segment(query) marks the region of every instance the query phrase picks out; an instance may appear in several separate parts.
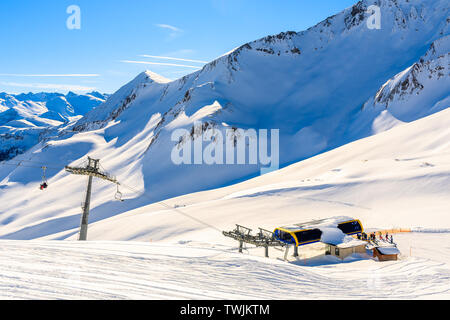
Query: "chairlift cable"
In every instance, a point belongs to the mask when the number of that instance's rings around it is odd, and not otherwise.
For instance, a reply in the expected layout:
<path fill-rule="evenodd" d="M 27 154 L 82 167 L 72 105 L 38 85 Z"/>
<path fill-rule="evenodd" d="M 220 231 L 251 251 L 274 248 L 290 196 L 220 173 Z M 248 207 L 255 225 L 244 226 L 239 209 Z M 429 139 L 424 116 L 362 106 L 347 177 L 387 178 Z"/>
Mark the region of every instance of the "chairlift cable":
<path fill-rule="evenodd" d="M 192 216 L 183 211 L 168 204 L 163 201 L 160 201 L 156 203 L 166 208 L 172 210 L 201 224 L 208 227 L 213 229 L 221 233 L 222 233 L 222 230 L 212 225 Z M 145 192 L 146 191 L 139 191 L 136 189 L 130 186 L 121 183 L 121 186 L 131 190 L 136 193 L 140 196 L 145 196 L 152 200 Z"/>
<path fill-rule="evenodd" d="M 64 168 L 59 168 L 45 165 L 42 163 L 36 161 L 28 160 L 11 160 L 7 163 L 0 163 L 0 165 L 6 165 L 20 167 L 24 167 L 44 169 L 43 168 L 62 170 Z M 223 231 L 212 225 L 190 215 L 177 208 L 174 207 L 162 201 L 156 203 L 166 208 L 174 211 L 197 222 L 198 223 L 213 229 L 221 233 Z M 134 192 L 140 196 L 144 196 L 152 200 L 144 191 L 140 191 L 133 187 L 117 182 L 117 186 L 120 185 Z M 23 164 L 22 161 L 37 163 L 41 164 L 41 166 L 30 165 L 28 164 Z M 122 193 L 117 189 L 116 195 Z M 106 170 L 102 167 L 101 165 L 101 169 Z M 121 198 L 120 201 L 124 201 Z M 13 162 L 18 162 L 16 163 L 10 163 Z M 81 162 L 85 163 L 86 161 Z"/>
<path fill-rule="evenodd" d="M 30 167 L 37 168 L 41 168 L 44 166 L 49 169 L 61 170 L 64 169 L 65 165 L 61 165 L 54 163 L 50 163 L 50 167 L 46 161 L 46 163 L 30 160 L 20 159 L 22 160 L 14 159 L 13 157 L 13 159 L 0 162 L 0 166 L 3 165 L 17 166 Z M 26 163 L 24 164 L 21 162 L 30 162 L 30 164 Z M 84 163 L 85 161 L 81 162 Z"/>
<path fill-rule="evenodd" d="M 21 167 L 34 168 L 42 169 L 42 166 L 33 165 L 18 163 L 0 163 L 0 166 L 5 165 L 17 167 Z M 46 166 L 46 168 L 51 169 L 61 169 L 63 168 L 59 168 Z"/>
<path fill-rule="evenodd" d="M 42 169 L 43 166 L 41 165 L 42 166 L 35 165 L 25 164 L 18 162 L 20 163 L 0 163 L 0 166 L 5 165 L 13 166 L 17 167 L 21 167 L 34 168 Z M 64 167 L 60 167 L 44 166 L 48 169 L 62 170 L 63 168 Z"/>
<path fill-rule="evenodd" d="M 39 164 L 43 165 L 43 163 L 41 162 L 31 160 L 21 159 L 16 159 L 14 158 L 8 161 L 24 162 L 29 162 L 37 164 Z M 51 163 L 46 162 L 46 164 L 54 165 L 57 166 L 55 165 L 59 165 L 61 164 Z M 61 166 L 63 166 L 62 164 Z"/>

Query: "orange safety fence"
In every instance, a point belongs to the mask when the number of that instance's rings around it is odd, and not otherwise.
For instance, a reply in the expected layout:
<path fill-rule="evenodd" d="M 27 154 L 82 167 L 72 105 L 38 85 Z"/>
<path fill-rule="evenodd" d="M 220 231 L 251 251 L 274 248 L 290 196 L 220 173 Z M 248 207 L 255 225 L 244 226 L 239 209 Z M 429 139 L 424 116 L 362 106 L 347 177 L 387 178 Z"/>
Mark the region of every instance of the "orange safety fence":
<path fill-rule="evenodd" d="M 380 235 L 388 233 L 389 234 L 407 233 L 413 232 L 408 228 L 392 228 L 394 229 L 389 229 L 379 230 L 371 232 L 367 232 L 367 234 L 370 234 L 375 233 L 376 236 L 380 236 Z M 355 236 L 354 236 L 355 238 L 357 237 Z"/>
<path fill-rule="evenodd" d="M 376 234 L 377 235 L 389 233 L 388 234 L 404 233 L 407 233 L 412 232 L 411 229 L 407 228 L 394 228 L 396 229 L 391 229 L 379 230 L 375 232 Z"/>

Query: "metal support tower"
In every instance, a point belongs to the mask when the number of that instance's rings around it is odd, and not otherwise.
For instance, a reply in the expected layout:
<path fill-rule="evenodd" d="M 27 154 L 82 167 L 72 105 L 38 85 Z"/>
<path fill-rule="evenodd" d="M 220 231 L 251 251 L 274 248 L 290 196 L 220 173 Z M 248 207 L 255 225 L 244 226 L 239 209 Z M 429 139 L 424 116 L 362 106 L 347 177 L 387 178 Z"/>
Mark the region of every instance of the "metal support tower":
<path fill-rule="evenodd" d="M 239 242 L 239 253 L 243 253 L 243 244 L 248 243 L 256 246 L 257 247 L 265 247 L 265 257 L 269 257 L 269 247 L 283 247 L 287 245 L 280 241 L 275 238 L 273 232 L 260 228 L 259 229 L 259 233 L 255 235 L 251 234 L 252 230 L 249 228 L 236 224 L 236 228 L 231 231 L 223 231 L 223 235 L 231 238 Z"/>
<path fill-rule="evenodd" d="M 294 246 L 294 255 L 292 256 L 297 257 L 299 256 L 298 251 L 298 246 Z"/>
<path fill-rule="evenodd" d="M 108 173 L 100 171 L 100 160 L 88 157 L 88 162 L 86 167 L 74 167 L 66 166 L 65 169 L 67 172 L 78 175 L 88 175 L 88 181 L 86 193 L 85 197 L 85 201 L 82 205 L 83 211 L 80 224 L 79 239 L 77 240 L 83 241 L 87 240 L 88 219 L 89 217 L 90 204 L 92 189 L 92 181 L 94 177 L 109 181 L 117 185 L 119 184 L 115 177 L 108 174 Z"/>

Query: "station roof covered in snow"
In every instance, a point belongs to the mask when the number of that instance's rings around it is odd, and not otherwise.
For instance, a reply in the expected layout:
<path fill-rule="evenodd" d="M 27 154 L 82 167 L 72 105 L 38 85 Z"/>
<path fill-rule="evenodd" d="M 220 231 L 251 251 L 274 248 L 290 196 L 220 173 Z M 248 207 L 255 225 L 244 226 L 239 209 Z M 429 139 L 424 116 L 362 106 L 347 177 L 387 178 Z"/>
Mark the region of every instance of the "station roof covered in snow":
<path fill-rule="evenodd" d="M 334 243 L 328 243 L 326 244 L 331 244 L 336 246 L 336 247 L 344 249 L 358 246 L 362 245 L 366 246 L 367 242 L 349 237 L 348 236 L 343 239 L 343 241 L 342 241 L 337 242 L 335 240 Z"/>
<path fill-rule="evenodd" d="M 377 247 L 378 250 L 381 254 L 386 255 L 400 254 L 400 252 L 397 247 L 393 246 L 384 246 L 386 247 L 380 246 L 382 247 Z"/>
<path fill-rule="evenodd" d="M 337 217 L 333 217 L 322 219 L 313 220 L 306 222 L 280 227 L 287 230 L 294 231 L 306 229 L 313 229 L 323 227 L 337 227 L 338 224 L 346 222 L 355 220 L 354 218 L 346 216 L 335 216 Z"/>

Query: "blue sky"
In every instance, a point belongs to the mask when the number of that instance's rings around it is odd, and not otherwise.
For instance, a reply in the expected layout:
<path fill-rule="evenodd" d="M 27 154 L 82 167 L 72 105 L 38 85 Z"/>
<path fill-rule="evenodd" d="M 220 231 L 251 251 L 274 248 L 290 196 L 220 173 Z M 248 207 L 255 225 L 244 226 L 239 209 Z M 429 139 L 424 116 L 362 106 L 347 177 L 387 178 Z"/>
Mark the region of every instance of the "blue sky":
<path fill-rule="evenodd" d="M 192 72 L 207 62 L 245 43 L 268 35 L 290 30 L 301 31 L 354 4 L 357 0 L 282 0 L 197 0 L 193 1 L 179 0 L 129 0 L 125 1 L 107 0 L 42 0 L 38 1 L 24 0 L 1 0 L 0 5 L 0 91 L 12 93 L 50 91 L 66 92 L 70 90 L 77 92 L 96 90 L 111 93 L 146 69 L 156 72 L 170 79 L 175 79 Z M 67 29 L 66 22 L 70 15 L 66 11 L 70 5 L 77 5 L 81 11 L 81 29 Z M 134 63 L 144 61 L 152 64 Z"/>

